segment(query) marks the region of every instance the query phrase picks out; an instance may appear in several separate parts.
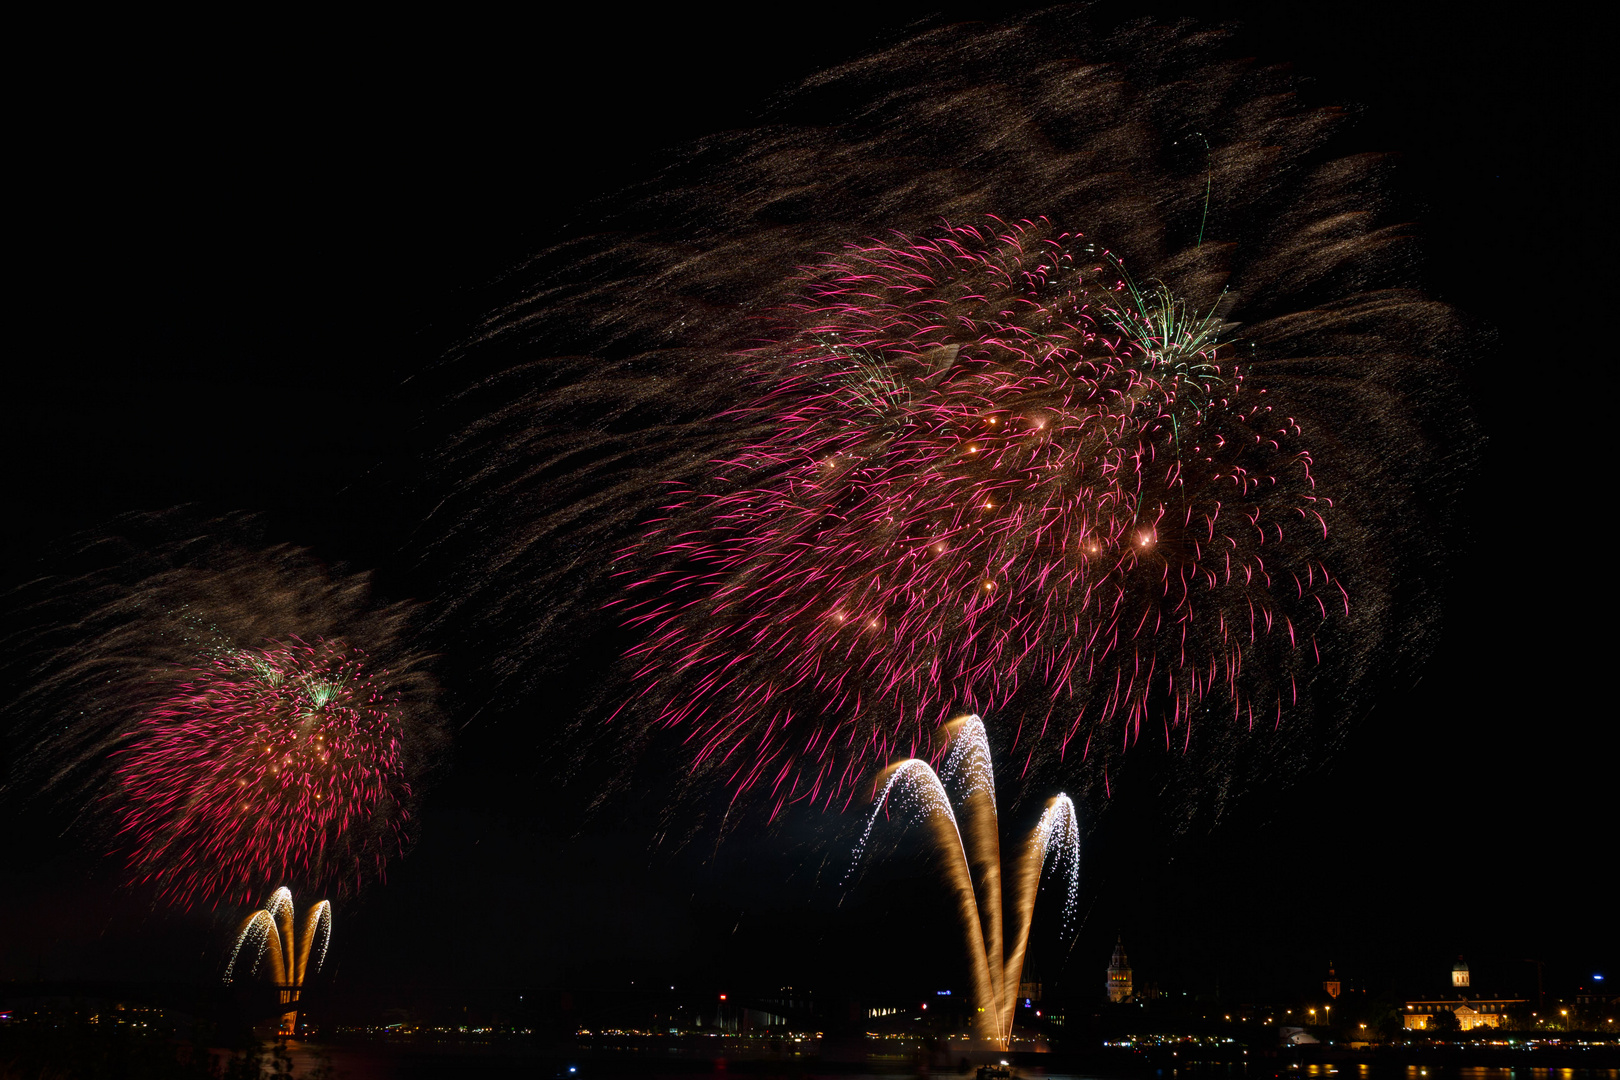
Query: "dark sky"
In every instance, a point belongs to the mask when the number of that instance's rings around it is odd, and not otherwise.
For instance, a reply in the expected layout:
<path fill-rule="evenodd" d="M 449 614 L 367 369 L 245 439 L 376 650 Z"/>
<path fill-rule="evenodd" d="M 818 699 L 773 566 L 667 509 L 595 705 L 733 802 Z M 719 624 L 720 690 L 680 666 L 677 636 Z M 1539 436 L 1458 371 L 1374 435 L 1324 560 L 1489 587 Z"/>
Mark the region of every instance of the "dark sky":
<path fill-rule="evenodd" d="M 390 540 L 365 530 L 372 468 L 411 451 L 419 403 L 403 380 L 433 360 L 493 295 L 487 283 L 553 235 L 582 202 L 642 176 L 658 150 L 749 120 L 773 90 L 892 39 L 926 7 L 764 8 L 744 24 L 670 9 L 637 18 L 608 7 L 520 25 L 462 15 L 387 24 L 341 20 L 207 26 L 141 20 L 40 33 L 40 68 L 21 100 L 15 326 L 1 434 L 10 480 L 0 492 L 0 544 L 21 576 L 56 542 L 122 512 L 186 503 L 263 512 L 271 535 L 359 565 L 386 564 Z M 1605 698 L 1591 519 L 1582 372 L 1603 311 L 1559 312 L 1563 291 L 1586 273 L 1600 147 L 1562 135 L 1592 78 L 1567 27 L 1336 1 L 1277 10 L 1252 4 L 1141 6 L 1140 12 L 1240 19 L 1248 52 L 1294 65 L 1319 101 L 1360 105 L 1353 144 L 1396 152 L 1428 246 L 1431 290 L 1496 331 L 1471 377 L 1489 444 L 1465 500 L 1446 636 L 1418 686 L 1392 688 L 1328 770 L 1249 804 L 1198 843 L 1173 840 L 1149 824 L 1102 829 L 1085 855 L 1085 924 L 1071 951 L 1033 959 L 1043 977 L 1097 990 L 1115 932 L 1124 932 L 1140 975 L 1177 988 L 1282 996 L 1318 979 L 1327 962 L 1369 988 L 1427 988 L 1465 951 L 1487 985 L 1523 991 L 1535 956 L 1565 983 L 1620 960 L 1612 920 L 1614 706 Z M 580 791 L 557 791 L 524 738 L 470 728 L 425 808 L 422 842 L 364 902 L 340 913 L 333 977 L 358 987 L 400 981 L 444 987 L 651 980 L 781 982 L 879 980 L 904 954 L 919 978 L 951 979 L 955 946 L 920 862 L 875 873 L 838 909 L 839 855 L 823 873 L 812 822 L 788 836 L 654 850 L 645 816 L 583 818 Z M 25 823 L 0 874 L 0 977 L 206 977 L 218 960 L 217 924 L 163 914 L 113 889 L 113 868 Z"/>

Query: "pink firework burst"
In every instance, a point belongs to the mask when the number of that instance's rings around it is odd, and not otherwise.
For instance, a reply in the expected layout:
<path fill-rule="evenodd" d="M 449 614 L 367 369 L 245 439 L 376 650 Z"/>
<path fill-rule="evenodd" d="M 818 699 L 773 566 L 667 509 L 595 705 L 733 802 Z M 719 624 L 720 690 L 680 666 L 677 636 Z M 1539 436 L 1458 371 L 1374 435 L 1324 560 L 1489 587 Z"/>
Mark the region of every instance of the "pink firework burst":
<path fill-rule="evenodd" d="M 133 882 L 155 884 L 162 894 L 188 904 L 203 897 L 242 901 L 269 881 L 292 880 L 353 887 L 379 873 L 388 856 L 401 850 L 411 798 L 399 694 L 389 688 L 390 674 L 370 663 L 363 652 L 339 640 L 290 640 L 224 652 L 177 684 L 136 723 L 128 747 L 118 753 L 114 778 L 121 837 L 133 845 L 130 868 Z"/>
<path fill-rule="evenodd" d="M 808 271 L 803 298 L 773 342 L 741 360 L 758 372 L 765 390 L 746 412 L 759 437 L 720 463 L 701 490 L 682 490 L 638 550 L 653 566 L 628 572 L 627 622 L 644 636 L 630 654 L 663 725 L 684 730 L 701 767 L 718 768 L 736 790 L 767 787 L 775 802 L 833 800 L 875 763 L 928 748 L 939 725 L 961 711 L 1022 717 L 1032 749 L 1086 755 L 1099 735 L 1128 746 L 1150 716 L 1161 719 L 1167 744 L 1185 743 L 1201 713 L 1249 726 L 1276 723 L 1297 694 L 1299 670 L 1315 661 L 1319 627 L 1348 610 L 1349 598 L 1319 554 L 1333 504 L 1316 486 L 1303 430 L 1245 377 L 1214 311 L 1194 312 L 1160 286 L 1138 287 L 1109 254 L 1040 220 L 855 245 Z"/>

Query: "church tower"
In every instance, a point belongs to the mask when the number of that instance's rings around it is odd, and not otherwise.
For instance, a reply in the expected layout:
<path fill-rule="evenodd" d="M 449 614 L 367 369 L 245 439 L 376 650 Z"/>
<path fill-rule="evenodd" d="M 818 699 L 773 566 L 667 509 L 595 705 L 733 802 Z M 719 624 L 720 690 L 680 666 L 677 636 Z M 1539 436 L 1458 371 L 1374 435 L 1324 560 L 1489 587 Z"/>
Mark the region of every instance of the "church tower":
<path fill-rule="evenodd" d="M 1341 992 L 1341 984 L 1331 963 L 1327 977 L 1323 982 L 1323 989 L 1332 999 L 1337 999 Z"/>
<path fill-rule="evenodd" d="M 1463 957 L 1459 956 L 1452 970 L 1452 984 L 1454 988 L 1466 988 L 1470 986 L 1470 973 L 1469 968 Z"/>
<path fill-rule="evenodd" d="M 1109 1001 L 1115 1003 L 1129 1002 L 1133 997 L 1132 972 L 1122 945 L 1122 935 L 1117 942 L 1108 971 L 1107 992 Z"/>

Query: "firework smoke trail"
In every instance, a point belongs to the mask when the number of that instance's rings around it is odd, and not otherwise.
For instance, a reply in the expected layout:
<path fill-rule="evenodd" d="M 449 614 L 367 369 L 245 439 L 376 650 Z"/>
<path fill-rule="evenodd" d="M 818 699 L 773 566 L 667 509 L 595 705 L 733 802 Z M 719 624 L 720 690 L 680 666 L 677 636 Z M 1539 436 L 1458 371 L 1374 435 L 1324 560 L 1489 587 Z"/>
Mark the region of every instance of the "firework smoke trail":
<path fill-rule="evenodd" d="M 488 642 L 493 689 L 520 697 L 587 651 L 626 648 L 637 696 L 613 721 L 629 746 L 674 738 L 697 760 L 694 777 L 759 795 L 768 808 L 853 797 L 867 771 L 896 753 L 922 753 L 945 716 L 995 705 L 995 744 L 1015 756 L 1020 785 L 1059 775 L 1077 796 L 1105 797 L 1131 746 L 1149 740 L 1171 751 L 1163 776 L 1178 822 L 1322 754 L 1391 677 L 1420 661 L 1431 644 L 1449 510 L 1474 441 L 1450 358 L 1472 347 L 1450 310 L 1415 291 L 1413 243 L 1384 192 L 1384 159 L 1335 149 L 1340 112 L 1302 104 L 1287 73 L 1228 56 L 1222 34 L 1190 24 L 1097 31 L 1084 11 L 1062 8 L 1001 24 L 942 27 L 810 80 L 783 98 L 765 126 L 707 139 L 600 213 L 597 232 L 544 253 L 511 280 L 525 284 L 453 358 L 452 369 L 488 373 L 460 402 L 476 417 L 445 455 L 433 558 L 451 567 L 446 625 Z"/>
<path fill-rule="evenodd" d="M 999 951 L 988 952 L 974 878 L 955 814 L 940 778 L 928 763 L 914 757 L 891 766 L 881 785 L 879 797 L 853 855 L 858 865 L 880 814 L 887 810 L 892 798 L 902 800 L 903 809 L 910 821 L 925 820 L 931 828 L 936 847 L 945 861 L 946 877 L 953 894 L 964 933 L 974 991 L 974 1001 L 981 1004 L 976 1016 L 976 1030 L 980 1039 L 990 1041 L 1001 1026 L 999 1015 L 1001 969 Z"/>
<path fill-rule="evenodd" d="M 1066 794 L 1060 794 L 1049 801 L 1039 821 L 1026 842 L 1023 856 L 1014 873 L 1012 902 L 1013 928 L 1012 946 L 1006 957 L 1002 991 L 1003 1013 L 1009 1038 L 1032 927 L 1035 903 L 1043 870 L 1052 861 L 1065 869 L 1065 893 L 1063 911 L 1063 929 L 1071 930 L 1077 905 L 1079 885 L 1079 826 L 1074 804 Z"/>
<path fill-rule="evenodd" d="M 968 825 L 967 845 L 977 898 L 977 906 L 998 1004 L 1005 998 L 1001 958 L 1005 955 L 1000 840 L 992 755 L 987 730 L 980 716 L 971 715 L 944 726 L 949 746 L 942 771 L 943 779 L 957 785 Z"/>
<path fill-rule="evenodd" d="M 83 555 L 92 569 L 36 583 L 27 606 L 34 628 L 14 633 L 12 666 L 28 689 L 12 709 L 10 793 L 51 797 L 73 810 L 80 825 L 126 855 L 129 880 L 181 905 L 245 902 L 278 880 L 348 895 L 382 875 L 387 861 L 410 844 L 419 786 L 440 736 L 432 686 L 410 646 L 409 611 L 373 604 L 365 576 L 333 573 L 297 549 L 251 547 L 244 522 L 208 522 L 201 534 L 173 540 L 200 526 L 159 517 L 124 520 L 117 537 L 92 544 Z"/>

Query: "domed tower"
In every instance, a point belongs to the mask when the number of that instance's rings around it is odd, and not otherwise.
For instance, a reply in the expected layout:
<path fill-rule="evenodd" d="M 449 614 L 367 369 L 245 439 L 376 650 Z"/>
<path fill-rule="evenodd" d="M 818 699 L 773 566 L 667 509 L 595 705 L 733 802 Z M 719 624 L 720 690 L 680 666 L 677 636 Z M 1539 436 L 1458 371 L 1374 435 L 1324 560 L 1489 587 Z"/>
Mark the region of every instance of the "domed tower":
<path fill-rule="evenodd" d="M 1133 998 L 1132 972 L 1122 945 L 1122 935 L 1117 941 L 1108 971 L 1107 992 L 1109 1001 L 1115 1003 L 1124 1003 Z"/>
<path fill-rule="evenodd" d="M 1452 985 L 1457 988 L 1466 988 L 1470 986 L 1470 973 L 1469 968 L 1463 957 L 1459 956 L 1452 970 Z"/>

